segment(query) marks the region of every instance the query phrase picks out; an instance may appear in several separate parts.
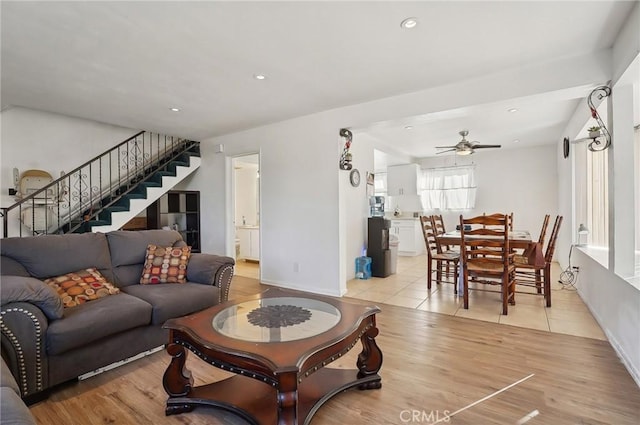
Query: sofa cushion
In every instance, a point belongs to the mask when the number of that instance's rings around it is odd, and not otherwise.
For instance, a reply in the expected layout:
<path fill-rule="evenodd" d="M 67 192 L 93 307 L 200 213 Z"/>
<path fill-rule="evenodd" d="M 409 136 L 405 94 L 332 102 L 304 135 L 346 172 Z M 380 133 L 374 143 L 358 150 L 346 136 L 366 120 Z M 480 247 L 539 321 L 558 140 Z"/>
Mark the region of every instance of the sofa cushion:
<path fill-rule="evenodd" d="M 146 258 L 140 282 L 142 284 L 175 283 L 186 283 L 187 267 L 191 253 L 191 246 L 177 247 L 165 247 L 149 244 L 146 251 Z"/>
<path fill-rule="evenodd" d="M 14 392 L 12 388 L 2 387 L 0 390 L 0 415 L 3 425 L 36 425 L 36 422 L 28 408 L 22 400 L 19 395 Z"/>
<path fill-rule="evenodd" d="M 28 272 L 20 263 L 13 259 L 2 255 L 4 256 L 0 256 L 0 274 L 3 275 L 28 276 L 30 276 Z"/>
<path fill-rule="evenodd" d="M 181 246 L 186 245 L 183 241 L 180 233 L 172 230 L 145 230 L 141 231 L 118 231 L 110 232 L 106 234 L 110 249 L 113 269 L 113 280 L 111 280 L 115 285 L 121 288 L 125 286 L 138 284 L 141 276 L 146 253 L 147 245 L 152 244 L 163 246 Z"/>
<path fill-rule="evenodd" d="M 64 317 L 49 324 L 47 335 L 47 352 L 52 355 L 56 355 L 89 343 L 136 327 L 151 324 L 152 307 L 149 303 L 128 294 L 120 293 L 74 307 L 64 309 Z"/>
<path fill-rule="evenodd" d="M 0 373 L 0 382 L 1 380 L 0 387 L 11 388 L 16 394 L 20 394 L 20 391 L 18 385 L 9 368 L 5 362 L 4 359 L 0 359 L 1 368 Z"/>
<path fill-rule="evenodd" d="M 132 285 L 122 288 L 122 291 L 146 301 L 153 306 L 152 324 L 156 325 L 162 324 L 168 319 L 182 316 L 193 313 L 212 306 L 216 304 L 219 297 L 219 288 L 214 286 L 188 282 L 180 285 L 172 284 Z"/>
<path fill-rule="evenodd" d="M 72 272 L 59 276 L 47 279 L 44 282 L 54 290 L 61 299 L 65 307 L 73 307 L 83 303 L 107 296 L 119 293 L 119 289 L 115 287 L 110 283 L 94 268 L 89 268 L 75 272 Z"/>
<path fill-rule="evenodd" d="M 0 302 L 2 305 L 14 302 L 27 302 L 35 305 L 40 308 L 47 318 L 51 320 L 58 319 L 63 316 L 63 304 L 61 299 L 56 292 L 42 281 L 31 277 L 15 276 L 2 276 L 0 279 Z"/>
<path fill-rule="evenodd" d="M 153 244 L 161 246 L 172 246 L 177 242 L 182 240 L 182 236 L 178 232 L 171 230 L 144 230 L 142 231 L 114 231 L 106 234 L 111 255 L 112 265 L 115 267 L 126 265 L 143 264 L 145 261 L 146 250 L 149 244 Z"/>
<path fill-rule="evenodd" d="M 59 275 L 91 267 L 95 267 L 102 272 L 106 270 L 108 274 L 104 274 L 109 280 L 110 276 L 111 261 L 106 236 L 101 233 L 85 233 L 81 234 L 47 235 L 19 238 L 4 238 L 0 247 L 2 255 L 13 259 L 19 263 L 28 271 L 31 276 L 41 279 Z"/>

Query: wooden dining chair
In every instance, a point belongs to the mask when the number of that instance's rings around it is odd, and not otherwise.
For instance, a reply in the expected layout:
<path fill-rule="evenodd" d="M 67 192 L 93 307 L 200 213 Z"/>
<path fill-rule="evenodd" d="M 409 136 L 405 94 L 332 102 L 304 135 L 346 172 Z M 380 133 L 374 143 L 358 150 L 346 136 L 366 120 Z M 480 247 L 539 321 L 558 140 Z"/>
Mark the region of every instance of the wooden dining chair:
<path fill-rule="evenodd" d="M 436 235 L 441 235 L 446 233 L 444 222 L 442 215 L 432 215 L 433 222 Z M 437 243 L 440 244 L 439 248 L 440 252 L 455 251 L 460 251 L 456 248 L 455 250 L 451 245 L 442 244 L 436 239 Z"/>
<path fill-rule="evenodd" d="M 458 271 L 458 265 L 460 258 L 460 253 L 455 251 L 443 251 L 441 246 L 437 241 L 436 225 L 432 216 L 420 216 L 421 226 L 425 242 L 427 254 L 427 289 L 431 289 L 433 280 L 438 284 L 445 282 L 454 284 L 454 293 L 457 294 Z M 451 281 L 443 281 L 444 277 L 454 279 Z M 432 269 L 434 260 L 436 264 L 436 270 Z M 437 278 L 433 279 L 434 271 Z"/>
<path fill-rule="evenodd" d="M 537 248 L 535 245 L 530 247 L 526 249 L 521 253 L 514 256 L 514 262 L 516 265 L 516 268 L 518 264 L 523 264 L 534 263 L 530 260 L 532 260 L 533 249 L 541 249 L 544 245 L 545 238 L 550 218 L 549 213 L 544 216 L 542 227 L 540 231 L 539 236 L 537 243 Z"/>
<path fill-rule="evenodd" d="M 536 287 L 536 294 L 543 294 L 547 307 L 551 307 L 551 265 L 560 228 L 563 220 L 563 216 L 557 216 L 554 223 L 549 239 L 544 256 L 544 264 L 533 264 L 529 262 L 525 264 L 516 263 L 516 285 L 521 286 Z M 521 293 L 529 293 L 527 292 L 518 292 Z"/>
<path fill-rule="evenodd" d="M 512 232 L 514 228 L 513 226 L 514 214 L 512 211 L 507 217 L 508 221 L 509 231 Z M 505 215 L 500 213 L 496 213 L 489 215 L 488 215 L 485 213 L 483 213 L 483 216 L 490 217 L 499 217 Z"/>
<path fill-rule="evenodd" d="M 492 214 L 465 219 L 461 214 L 460 219 L 461 245 L 461 258 L 463 274 L 463 300 L 465 309 L 469 308 L 469 281 L 492 286 L 499 286 L 500 290 L 473 288 L 477 290 L 500 293 L 502 302 L 502 314 L 508 315 L 508 303 L 515 304 L 515 267 L 513 263 L 513 255 L 509 247 L 509 217 L 504 214 Z M 465 230 L 465 225 L 471 226 L 471 230 Z"/>

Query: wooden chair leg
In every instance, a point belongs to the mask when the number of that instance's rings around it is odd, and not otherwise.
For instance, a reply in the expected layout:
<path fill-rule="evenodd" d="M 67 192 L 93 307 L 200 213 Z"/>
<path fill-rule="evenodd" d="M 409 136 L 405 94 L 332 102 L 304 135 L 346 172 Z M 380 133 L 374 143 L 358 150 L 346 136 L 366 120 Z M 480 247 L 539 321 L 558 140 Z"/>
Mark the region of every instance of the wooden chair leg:
<path fill-rule="evenodd" d="M 538 294 L 542 294 L 542 280 L 541 271 L 540 269 L 536 269 L 535 272 L 535 279 L 537 292 Z"/>
<path fill-rule="evenodd" d="M 508 310 L 509 292 L 508 280 L 506 276 L 503 276 L 501 284 L 502 305 L 503 309 L 501 314 L 506 315 L 508 314 Z"/>
<path fill-rule="evenodd" d="M 454 294 L 457 295 L 458 295 L 458 283 L 459 275 L 458 262 L 454 262 Z"/>
<path fill-rule="evenodd" d="M 427 261 L 427 267 L 428 271 L 427 276 L 427 289 L 430 290 L 432 286 L 432 265 L 432 261 L 433 260 L 429 259 Z"/>
<path fill-rule="evenodd" d="M 468 309 L 469 308 L 468 289 L 468 272 L 465 267 L 465 269 L 463 269 L 463 305 L 464 309 Z"/>
<path fill-rule="evenodd" d="M 543 277 L 544 277 L 544 297 L 546 301 L 546 305 L 547 307 L 551 307 L 551 290 L 550 286 L 551 278 L 551 273 L 550 269 L 551 267 L 550 263 L 546 263 L 545 266 Z"/>
<path fill-rule="evenodd" d="M 438 260 L 437 259 L 436 276 L 436 284 L 440 284 L 442 280 L 442 261 Z"/>

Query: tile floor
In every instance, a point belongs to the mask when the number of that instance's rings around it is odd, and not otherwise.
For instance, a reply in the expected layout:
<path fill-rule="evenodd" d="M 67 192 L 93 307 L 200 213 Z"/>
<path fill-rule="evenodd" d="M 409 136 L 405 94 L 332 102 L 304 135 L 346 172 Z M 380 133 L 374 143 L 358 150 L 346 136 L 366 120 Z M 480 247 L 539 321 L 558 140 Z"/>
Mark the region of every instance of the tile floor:
<path fill-rule="evenodd" d="M 516 293 L 516 306 L 509 306 L 508 316 L 501 315 L 501 303 L 499 294 L 476 291 L 470 291 L 469 309 L 465 310 L 462 305 L 462 299 L 455 296 L 452 284 L 434 285 L 429 292 L 426 287 L 426 255 L 412 257 L 398 257 L 397 273 L 385 278 L 373 278 L 365 280 L 354 279 L 347 283 L 348 293 L 344 296 L 385 304 L 389 304 L 472 319 L 597 339 L 606 340 L 604 333 L 574 288 L 565 289 L 558 282 L 557 277 L 561 271 L 556 263 L 552 270 L 552 308 L 545 308 L 543 296 Z M 236 265 L 236 274 L 243 276 L 259 279 L 259 264 L 241 261 Z M 518 291 L 530 290 L 530 288 L 517 288 Z"/>

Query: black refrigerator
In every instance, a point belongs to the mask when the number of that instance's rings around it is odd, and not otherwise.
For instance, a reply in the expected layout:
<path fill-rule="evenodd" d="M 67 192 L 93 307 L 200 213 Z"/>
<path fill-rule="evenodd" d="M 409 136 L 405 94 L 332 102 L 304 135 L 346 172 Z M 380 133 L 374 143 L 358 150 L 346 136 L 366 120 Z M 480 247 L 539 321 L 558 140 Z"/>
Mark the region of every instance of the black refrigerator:
<path fill-rule="evenodd" d="M 371 272 L 373 277 L 386 277 L 390 275 L 391 265 L 391 259 L 389 245 L 389 235 L 390 221 L 381 217 L 370 217 L 368 220 L 368 239 L 367 256 L 372 259 L 371 266 Z"/>

